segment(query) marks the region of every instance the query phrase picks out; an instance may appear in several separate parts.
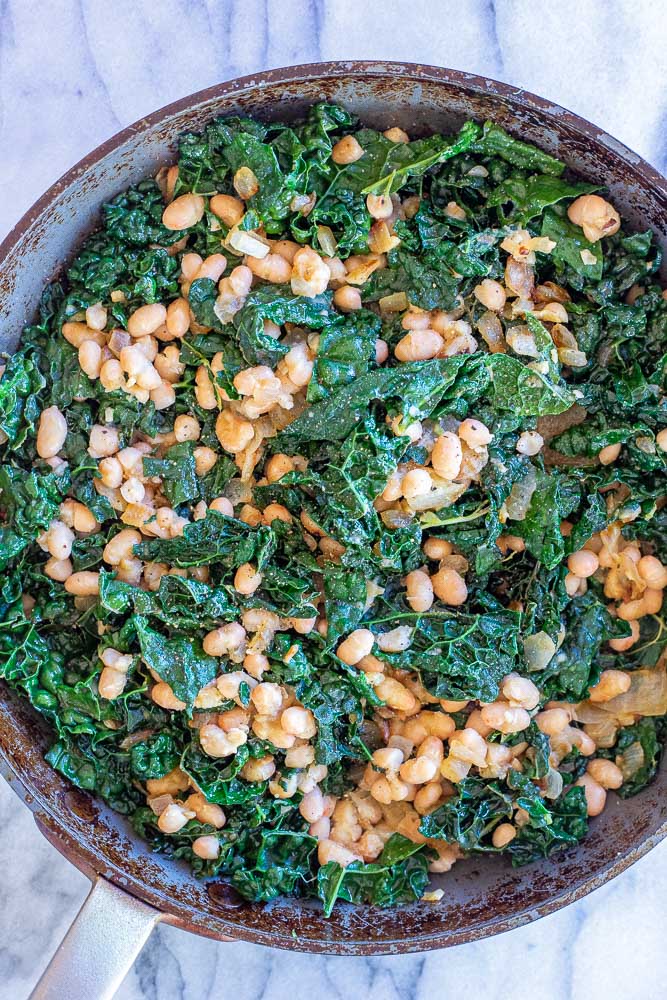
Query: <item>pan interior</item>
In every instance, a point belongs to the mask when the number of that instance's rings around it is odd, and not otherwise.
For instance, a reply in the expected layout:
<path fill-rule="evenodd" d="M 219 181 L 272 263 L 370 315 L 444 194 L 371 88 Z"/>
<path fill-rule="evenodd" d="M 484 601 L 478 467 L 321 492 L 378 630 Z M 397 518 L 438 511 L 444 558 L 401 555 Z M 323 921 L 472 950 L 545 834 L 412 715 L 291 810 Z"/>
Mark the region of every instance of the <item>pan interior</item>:
<path fill-rule="evenodd" d="M 467 861 L 432 881 L 446 893 L 439 905 L 421 903 L 393 910 L 338 905 L 328 921 L 313 901 L 284 900 L 270 904 L 248 904 L 223 884 L 196 881 L 185 866 L 150 852 L 122 818 L 83 792 L 74 789 L 42 759 L 49 736 L 31 708 L 0 684 L 0 769 L 27 801 L 47 837 L 84 872 L 102 874 L 163 911 L 171 921 L 204 935 L 240 938 L 279 947 L 335 953 L 383 953 L 434 948 L 482 937 L 511 927 L 566 904 L 604 881 L 643 854 L 667 832 L 666 771 L 638 797 L 622 803 L 614 797 L 581 846 L 549 860 L 516 871 L 505 860 Z M 101 204 L 173 158 L 178 135 L 186 129 L 199 129 L 215 115 L 244 111 L 268 119 L 296 119 L 312 103 L 327 98 L 354 110 L 367 124 L 384 129 L 398 124 L 412 135 L 456 129 L 466 118 L 493 119 L 511 132 L 554 153 L 586 179 L 605 181 L 619 210 L 636 226 L 653 228 L 667 242 L 667 193 L 657 174 L 639 158 L 575 116 L 523 92 L 465 74 L 431 68 L 377 63 L 339 63 L 290 68 L 227 84 L 179 102 L 126 130 L 79 164 L 39 201 L 0 248 L 0 346 L 5 352 L 15 347 L 22 326 L 33 318 L 43 285 L 54 277 L 87 233 L 96 227 Z"/>

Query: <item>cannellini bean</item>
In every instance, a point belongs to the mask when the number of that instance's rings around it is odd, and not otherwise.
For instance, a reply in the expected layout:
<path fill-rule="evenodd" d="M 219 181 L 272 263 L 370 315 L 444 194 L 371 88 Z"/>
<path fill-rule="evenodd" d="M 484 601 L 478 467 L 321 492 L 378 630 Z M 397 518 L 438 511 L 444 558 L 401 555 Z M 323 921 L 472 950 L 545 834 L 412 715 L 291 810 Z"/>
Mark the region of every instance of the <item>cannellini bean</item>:
<path fill-rule="evenodd" d="M 373 752 L 372 757 L 373 763 L 376 767 L 386 771 L 396 771 L 401 765 L 404 759 L 404 755 L 401 749 L 397 747 L 385 747 L 377 749 Z"/>
<path fill-rule="evenodd" d="M 476 286 L 473 290 L 475 296 L 482 305 L 487 309 L 497 312 L 503 309 L 506 299 L 506 292 L 502 285 L 496 281 L 491 279 L 485 279 Z"/>
<path fill-rule="evenodd" d="M 487 756 L 487 745 L 483 737 L 473 729 L 465 729 L 452 735 L 449 745 L 449 753 L 450 757 L 473 766 L 483 766 Z M 441 772 L 444 777 L 448 776 L 441 767 Z"/>
<path fill-rule="evenodd" d="M 331 157 L 334 163 L 341 165 L 346 165 L 357 161 L 364 155 L 364 151 L 356 138 L 350 134 L 340 139 L 332 148 Z"/>
<path fill-rule="evenodd" d="M 582 227 L 586 239 L 593 243 L 599 241 L 602 237 L 612 235 L 620 229 L 620 216 L 611 204 L 595 193 L 581 196 L 573 201 L 568 208 L 567 213 L 571 222 Z"/>
<path fill-rule="evenodd" d="M 273 483 L 278 481 L 285 475 L 293 471 L 295 467 L 292 458 L 282 453 L 276 453 L 269 458 L 265 467 L 265 473 L 269 483 Z"/>
<path fill-rule="evenodd" d="M 214 723 L 207 723 L 199 729 L 199 737 L 202 750 L 209 756 L 216 758 L 226 757 L 235 754 L 240 746 L 247 742 L 247 733 L 241 729 L 231 729 L 228 733 Z"/>
<path fill-rule="evenodd" d="M 376 341 L 375 352 L 375 360 L 378 365 L 384 364 L 389 355 L 389 351 L 387 342 L 379 337 Z"/>
<path fill-rule="evenodd" d="M 87 307 L 85 315 L 86 317 L 86 325 L 91 329 L 100 331 L 105 329 L 107 318 L 107 309 L 99 302 Z"/>
<path fill-rule="evenodd" d="M 117 458 L 113 456 L 109 456 L 100 460 L 98 464 L 101 480 L 105 486 L 114 489 L 120 487 L 123 481 L 123 470 Z"/>
<path fill-rule="evenodd" d="M 598 459 L 602 465 L 606 465 L 613 464 L 619 456 L 621 451 L 621 443 L 605 446 L 598 454 Z"/>
<path fill-rule="evenodd" d="M 435 537 L 429 537 L 424 542 L 422 548 L 424 553 L 428 559 L 435 560 L 440 560 L 451 554 L 453 550 L 452 544 L 447 540 Z"/>
<path fill-rule="evenodd" d="M 185 703 L 176 697 L 170 685 L 165 682 L 158 682 L 152 688 L 150 694 L 152 700 L 161 707 L 167 710 L 174 711 L 182 711 L 187 707 Z"/>
<path fill-rule="evenodd" d="M 604 809 L 606 801 L 606 791 L 597 781 L 592 778 L 590 774 L 586 773 L 578 778 L 575 784 L 584 789 L 587 807 L 587 813 L 589 817 L 594 817 L 600 814 Z"/>
<path fill-rule="evenodd" d="M 249 595 L 255 592 L 261 584 L 262 580 L 262 574 L 256 570 L 257 569 L 248 562 L 238 567 L 235 574 L 234 581 L 234 587 L 237 592 L 245 595 Z"/>
<path fill-rule="evenodd" d="M 313 746 L 309 744 L 301 744 L 288 750 L 285 755 L 285 766 L 291 768 L 305 768 L 314 763 L 315 755 L 315 750 Z"/>
<path fill-rule="evenodd" d="M 631 634 L 627 637 L 608 640 L 610 648 L 616 652 L 624 652 L 631 648 L 638 640 L 640 636 L 640 629 L 638 620 L 632 620 L 628 622 L 631 628 Z"/>
<path fill-rule="evenodd" d="M 510 734 L 522 731 L 530 726 L 530 716 L 524 708 L 518 707 L 511 707 L 507 704 L 500 702 L 482 706 L 480 715 L 483 721 L 493 729 L 506 734 Z"/>
<path fill-rule="evenodd" d="M 227 516 L 233 516 L 234 510 L 232 503 L 227 497 L 217 497 L 209 504 L 209 509 L 217 511 Z"/>
<path fill-rule="evenodd" d="M 241 418 L 231 410 L 222 410 L 216 420 L 215 428 L 217 437 L 223 448 L 233 454 L 238 453 L 248 446 L 254 436 L 253 424 Z"/>
<path fill-rule="evenodd" d="M 406 362 L 432 359 L 437 356 L 444 347 L 444 340 L 436 331 L 428 329 L 411 331 L 396 344 L 394 351 L 395 357 L 402 362 Z"/>
<path fill-rule="evenodd" d="M 284 710 L 281 715 L 281 725 L 284 730 L 301 739 L 310 739 L 316 735 L 317 731 L 317 726 L 312 712 L 308 709 L 298 706 L 293 706 Z"/>
<path fill-rule="evenodd" d="M 588 775 L 604 789 L 619 789 L 623 783 L 623 774 L 620 768 L 616 764 L 609 760 L 598 758 L 589 762 L 586 769 Z"/>
<path fill-rule="evenodd" d="M 663 600 L 663 591 L 647 588 L 639 599 L 625 602 L 618 605 L 617 609 L 617 616 L 623 620 L 630 621 L 643 617 L 650 614 L 657 614 L 661 611 Z"/>
<path fill-rule="evenodd" d="M 174 424 L 174 434 L 178 442 L 193 441 L 198 440 L 201 433 L 201 427 L 198 420 L 194 416 L 182 414 L 176 417 Z"/>
<path fill-rule="evenodd" d="M 52 557 L 44 564 L 44 572 L 46 576 L 58 582 L 65 582 L 73 573 L 72 561 L 68 558 L 60 560 Z"/>
<path fill-rule="evenodd" d="M 172 337 L 183 337 L 188 331 L 190 327 L 190 311 L 187 299 L 181 297 L 172 301 L 166 309 L 166 317 L 165 322 L 167 330 Z"/>
<path fill-rule="evenodd" d="M 326 264 L 319 255 L 311 248 L 306 246 L 301 248 L 295 255 L 292 269 L 291 282 L 292 292 L 296 295 L 308 297 L 314 297 L 325 291 L 329 283 L 330 273 Z"/>
<path fill-rule="evenodd" d="M 268 526 L 272 524 L 274 520 L 280 520 L 288 524 L 292 522 L 292 517 L 288 510 L 282 504 L 272 503 L 265 508 L 262 517 L 263 523 Z"/>
<path fill-rule="evenodd" d="M 77 596 L 90 596 L 97 595 L 99 591 L 99 573 L 88 571 L 79 571 L 69 576 L 65 582 L 65 588 L 68 593 Z"/>
<path fill-rule="evenodd" d="M 91 328 L 84 323 L 76 322 L 65 322 L 62 327 L 62 333 L 64 338 L 74 347 L 78 349 L 85 340 L 93 340 L 101 346 L 105 344 L 105 338 L 102 332 Z"/>
<path fill-rule="evenodd" d="M 390 218 L 394 211 L 392 200 L 390 196 L 385 194 L 379 195 L 369 194 L 366 199 L 366 205 L 371 217 L 378 220 L 382 220 Z"/>
<path fill-rule="evenodd" d="M 362 303 L 361 294 L 358 289 L 348 285 L 344 285 L 334 291 L 333 299 L 334 305 L 341 311 L 346 313 L 358 310 L 362 307 Z"/>
<path fill-rule="evenodd" d="M 640 558 L 637 564 L 637 569 L 639 574 L 650 589 L 662 590 L 667 587 L 667 569 L 656 556 L 647 555 Z"/>
<path fill-rule="evenodd" d="M 408 574 L 405 580 L 406 590 L 406 598 L 408 603 L 413 610 L 418 613 L 422 613 L 428 611 L 433 604 L 434 596 L 433 586 L 429 575 L 423 570 L 415 570 Z"/>
<path fill-rule="evenodd" d="M 168 229 L 174 231 L 187 229 L 197 224 L 204 215 L 205 207 L 205 202 L 203 197 L 199 195 L 188 193 L 175 198 L 165 209 L 162 216 L 162 224 Z"/>
<path fill-rule="evenodd" d="M 541 450 L 544 444 L 544 440 L 541 434 L 536 431 L 525 431 L 518 438 L 516 446 L 516 451 L 520 454 L 531 456 L 537 455 Z"/>
<path fill-rule="evenodd" d="M 127 672 L 106 665 L 101 672 L 98 681 L 98 692 L 100 697 L 106 700 L 113 700 L 120 696 L 123 692 L 127 682 Z"/>
<path fill-rule="evenodd" d="M 491 442 L 493 435 L 486 425 L 482 422 L 473 418 L 467 418 L 462 421 L 457 430 L 458 437 L 468 445 L 471 449 L 477 449 L 486 446 Z"/>
<path fill-rule="evenodd" d="M 195 471 L 198 476 L 204 476 L 213 469 L 217 462 L 218 455 L 212 448 L 205 446 L 201 446 L 194 449 L 193 456 L 195 463 Z"/>
<path fill-rule="evenodd" d="M 494 830 L 492 834 L 492 845 L 498 849 L 501 849 L 506 846 L 516 837 L 517 833 L 516 827 L 510 823 L 500 823 Z"/>
<path fill-rule="evenodd" d="M 539 704 L 540 698 L 540 692 L 538 688 L 530 679 L 522 677 L 515 673 L 506 676 L 501 683 L 501 691 L 503 695 L 513 707 L 521 707 L 528 710 L 532 710 Z"/>
<path fill-rule="evenodd" d="M 89 534 L 99 530 L 99 525 L 92 512 L 82 503 L 72 498 L 67 498 L 61 503 L 59 511 L 60 519 L 69 527 L 80 533 Z"/>
<path fill-rule="evenodd" d="M 619 695 L 628 691 L 631 685 L 631 675 L 623 671 L 610 669 L 603 671 L 597 684 L 590 688 L 589 695 L 590 701 L 599 703 L 603 703 L 611 700 Z"/>
<path fill-rule="evenodd" d="M 566 710 L 559 708 L 552 708 L 540 712 L 535 718 L 536 723 L 540 731 L 550 736 L 556 736 L 566 730 L 570 722 L 570 716 Z"/>
<path fill-rule="evenodd" d="M 395 143 L 409 143 L 409 137 L 405 131 L 399 127 L 395 126 L 384 131 L 383 133 L 384 137 Z"/>
<path fill-rule="evenodd" d="M 410 690 L 398 681 L 392 678 L 386 678 L 375 687 L 375 693 L 391 708 L 397 711 L 410 712 L 414 710 L 417 705 L 417 700 Z"/>
<path fill-rule="evenodd" d="M 436 439 L 431 455 L 431 462 L 436 473 L 444 479 L 453 480 L 457 477 L 460 471 L 463 455 L 461 442 L 458 436 L 450 432 L 445 432 Z"/>
<path fill-rule="evenodd" d="M 204 651 L 210 656 L 222 656 L 237 652 L 244 647 L 246 638 L 246 631 L 240 623 L 232 622 L 217 628 L 210 632 L 204 637 L 203 644 Z"/>
<path fill-rule="evenodd" d="M 345 663 L 349 665 L 355 665 L 365 656 L 371 652 L 375 639 L 374 635 L 369 629 L 355 629 L 338 647 L 335 654 Z"/>
<path fill-rule="evenodd" d="M 406 650 L 411 645 L 413 631 L 410 626 L 400 626 L 387 632 L 380 633 L 375 637 L 378 647 L 385 652 L 400 652 Z"/>
<path fill-rule="evenodd" d="M 433 781 L 424 785 L 416 792 L 413 804 L 416 811 L 421 815 L 426 815 L 433 811 L 440 802 L 442 795 L 442 784 L 438 781 Z"/>
<path fill-rule="evenodd" d="M 167 318 L 167 309 L 160 303 L 154 303 L 141 306 L 131 314 L 128 320 L 127 325 L 128 332 L 135 338 L 141 338 L 154 334 L 157 329 L 164 324 Z"/>
<path fill-rule="evenodd" d="M 593 575 L 599 567 L 599 559 L 595 553 L 586 549 L 583 549 L 573 553 L 568 557 L 567 564 L 568 568 L 572 574 L 581 578 L 587 578 Z"/>
<path fill-rule="evenodd" d="M 227 227 L 231 228 L 239 224 L 245 213 L 245 207 L 243 202 L 238 198 L 230 195 L 222 194 L 218 194 L 213 196 L 210 200 L 209 206 L 212 213 L 218 217 Z"/>
<path fill-rule="evenodd" d="M 63 521 L 55 520 L 51 524 L 46 535 L 47 548 L 51 556 L 56 560 L 65 560 L 70 556 L 75 536 L 73 532 Z"/>
<path fill-rule="evenodd" d="M 259 258 L 247 256 L 246 259 L 247 265 L 255 276 L 265 281 L 275 284 L 284 284 L 291 280 L 293 265 L 281 254 L 269 252 L 264 258 Z"/>
<path fill-rule="evenodd" d="M 42 411 L 39 422 L 36 443 L 37 454 L 44 459 L 55 457 L 61 451 L 67 436 L 67 423 L 64 416 L 57 406 L 52 406 Z"/>
<path fill-rule="evenodd" d="M 96 424 L 90 429 L 88 452 L 93 458 L 101 458 L 115 455 L 119 447 L 119 438 L 118 431 L 114 427 Z"/>
<path fill-rule="evenodd" d="M 158 828 L 165 834 L 171 834 L 179 832 L 190 820 L 195 818 L 195 813 L 184 808 L 180 803 L 175 802 L 169 804 L 158 818 L 157 823 Z"/>
<path fill-rule="evenodd" d="M 261 715 L 269 717 L 275 717 L 280 711 L 283 704 L 284 695 L 283 690 L 278 684 L 270 682 L 261 682 L 254 687 L 251 693 L 251 699 L 255 708 Z"/>
<path fill-rule="evenodd" d="M 103 551 L 103 560 L 113 566 L 116 566 L 124 560 L 133 557 L 134 546 L 142 543 L 142 536 L 139 531 L 132 529 L 122 529 L 108 541 Z"/>
<path fill-rule="evenodd" d="M 458 606 L 466 602 L 468 591 L 464 578 L 455 569 L 444 567 L 431 577 L 434 592 L 438 598 L 446 604 L 453 606 Z"/>
<path fill-rule="evenodd" d="M 438 763 L 427 756 L 420 756 L 409 760 L 402 764 L 399 771 L 401 779 L 410 784 L 425 784 L 433 780 L 439 770 Z"/>
<path fill-rule="evenodd" d="M 270 754 L 261 758 L 249 758 L 244 765 L 240 773 L 244 780 L 254 782 L 258 782 L 268 780 L 275 774 L 276 768 L 273 757 Z"/>
<path fill-rule="evenodd" d="M 320 789 L 317 786 L 304 795 L 299 806 L 299 812 L 307 822 L 314 823 L 320 820 L 324 814 L 324 798 Z"/>
<path fill-rule="evenodd" d="M 84 340 L 80 346 L 78 352 L 78 358 L 80 367 L 89 378 L 93 379 L 97 379 L 100 374 L 102 362 L 102 349 L 99 344 L 92 340 Z"/>
<path fill-rule="evenodd" d="M 213 835 L 204 835 L 195 839 L 192 843 L 192 849 L 194 854 L 204 860 L 214 860 L 219 856 L 220 848 L 219 842 L 217 837 Z"/>
<path fill-rule="evenodd" d="M 115 358 L 111 358 L 101 365 L 99 377 L 102 385 L 109 392 L 119 390 L 124 384 L 125 378 L 121 362 Z"/>
<path fill-rule="evenodd" d="M 432 484 L 431 477 L 427 469 L 412 469 L 407 472 L 403 478 L 402 483 L 402 488 L 403 496 L 408 500 L 426 495 L 431 492 Z"/>

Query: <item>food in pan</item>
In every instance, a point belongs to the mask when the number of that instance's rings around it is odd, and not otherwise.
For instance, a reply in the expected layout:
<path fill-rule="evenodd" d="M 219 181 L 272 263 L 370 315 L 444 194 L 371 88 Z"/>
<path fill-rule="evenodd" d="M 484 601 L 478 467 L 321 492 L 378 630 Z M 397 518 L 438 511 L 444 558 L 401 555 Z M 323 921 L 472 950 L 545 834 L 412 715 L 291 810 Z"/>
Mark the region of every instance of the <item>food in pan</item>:
<path fill-rule="evenodd" d="M 198 875 L 225 879 L 252 901 L 287 895 L 319 896 L 328 914 L 337 899 L 385 905 L 438 897 L 428 879 L 469 855 L 499 853 L 522 865 L 578 843 L 612 791 L 623 797 L 645 788 L 659 766 L 667 709 L 663 604 L 667 556 L 667 303 L 657 280 L 660 256 L 651 232 L 627 232 L 605 187 L 566 176 L 562 162 L 490 124 L 465 123 L 457 135 L 411 139 L 400 127 L 375 132 L 338 106 L 321 104 L 299 124 L 263 124 L 248 118 L 223 118 L 181 140 L 177 162 L 105 204 L 100 225 L 44 297 L 0 381 L 0 676 L 29 699 L 54 731 L 48 759 L 60 773 L 123 813 L 154 849 L 188 860 Z"/>

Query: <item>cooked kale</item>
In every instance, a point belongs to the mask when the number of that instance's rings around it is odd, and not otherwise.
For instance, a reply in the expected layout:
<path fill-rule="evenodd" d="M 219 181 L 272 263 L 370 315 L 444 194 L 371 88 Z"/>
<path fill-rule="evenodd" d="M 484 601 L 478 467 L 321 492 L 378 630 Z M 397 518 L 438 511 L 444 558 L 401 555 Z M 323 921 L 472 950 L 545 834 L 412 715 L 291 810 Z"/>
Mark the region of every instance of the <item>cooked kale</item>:
<path fill-rule="evenodd" d="M 583 229 L 570 209 L 605 189 L 569 176 L 562 162 L 491 124 L 466 123 L 456 136 L 409 137 L 365 128 L 344 108 L 320 103 L 300 123 L 263 123 L 235 115 L 180 139 L 178 169 L 141 182 L 104 205 L 99 226 L 58 281 L 51 284 L 0 380 L 0 678 L 27 697 L 54 731 L 48 761 L 78 787 L 97 794 L 126 816 L 153 849 L 187 861 L 198 876 L 227 879 L 250 901 L 300 894 L 320 898 L 327 916 L 338 900 L 385 906 L 421 899 L 434 860 L 503 852 L 518 866 L 569 848 L 587 834 L 586 735 L 576 723 L 553 741 L 534 719 L 547 703 L 586 704 L 592 688 L 621 669 L 631 688 L 652 669 L 658 694 L 619 716 L 595 755 L 620 769 L 620 796 L 637 794 L 655 777 L 667 731 L 664 668 L 667 632 L 658 606 L 664 584 L 654 561 L 641 577 L 640 557 L 667 559 L 667 302 L 657 279 L 661 256 L 651 232 Z M 387 746 L 412 766 L 422 724 L 477 735 L 489 758 L 458 758 L 459 773 L 435 764 L 419 786 L 382 762 Z M 241 234 L 264 254 L 309 254 L 313 294 L 259 278 L 258 258 L 241 258 L 233 240 Z M 247 294 L 225 292 L 196 255 L 212 259 L 223 280 L 247 262 L 257 274 Z M 37 442 L 43 412 L 54 406 L 64 419 L 67 434 L 55 453 Z M 184 196 L 197 206 L 197 221 L 183 230 L 166 226 L 165 201 Z M 142 305 L 158 310 L 151 335 L 132 340 L 127 322 Z M 434 459 L 436 441 L 448 433 L 461 452 L 451 476 Z M 532 681 L 539 693 L 527 709 L 505 693 L 508 677 Z M 495 705 L 521 716 L 517 727 L 479 725 L 485 709 Z M 428 468 L 429 494 L 402 492 L 407 475 Z M 355 660 L 341 645 L 357 629 L 370 653 Z M 312 729 L 281 729 L 286 708 L 302 711 Z M 584 549 L 595 566 L 584 580 L 567 563 Z M 175 831 L 160 821 L 168 802 L 186 812 Z M 92 447 L 100 426 L 118 434 L 113 449 Z M 436 590 L 421 607 L 409 588 L 425 580 Z M 651 602 L 630 626 L 628 606 L 646 592 Z M 356 825 L 348 817 L 363 801 L 375 818 Z M 119 559 L 111 554 L 120 529 L 133 532 Z M 416 797 L 442 780 L 448 776 L 427 808 Z M 490 439 L 472 444 L 462 431 L 477 435 L 481 424 Z M 423 352 L 418 339 L 427 328 L 435 347 Z M 458 581 L 458 597 L 449 600 L 446 574 Z M 79 591 L 62 583 L 82 572 Z"/>

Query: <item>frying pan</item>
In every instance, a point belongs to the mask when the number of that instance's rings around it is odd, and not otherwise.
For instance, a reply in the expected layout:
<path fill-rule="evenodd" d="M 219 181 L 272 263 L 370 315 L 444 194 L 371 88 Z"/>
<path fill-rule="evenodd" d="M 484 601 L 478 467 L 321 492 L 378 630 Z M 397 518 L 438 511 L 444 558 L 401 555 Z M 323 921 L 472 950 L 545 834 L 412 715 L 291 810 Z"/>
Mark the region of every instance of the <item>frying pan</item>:
<path fill-rule="evenodd" d="M 34 997 L 76 1000 L 111 997 L 158 920 L 223 941 L 241 940 L 288 949 L 342 955 L 374 955 L 426 950 L 475 940 L 516 927 L 576 900 L 628 867 L 667 834 L 667 769 L 639 796 L 622 804 L 614 795 L 583 844 L 550 860 L 515 871 L 501 858 L 460 862 L 450 874 L 434 879 L 446 892 L 440 904 L 416 903 L 393 911 L 339 904 L 328 921 L 314 901 L 285 899 L 262 905 L 244 902 L 225 883 L 197 881 L 181 863 L 151 853 L 123 818 L 72 786 L 43 761 L 49 735 L 29 705 L 0 684 L 0 771 L 32 810 L 40 830 L 55 847 L 93 881 L 91 893 L 35 991 Z M 265 72 L 211 88 L 171 105 L 125 129 L 75 166 L 30 209 L 0 247 L 0 347 L 6 351 L 15 347 L 24 324 L 32 320 L 43 285 L 57 274 L 76 246 L 98 223 L 101 204 L 174 158 L 179 132 L 202 128 L 211 117 L 242 111 L 267 119 L 294 119 L 321 99 L 339 102 L 358 113 L 367 124 L 383 129 L 397 124 L 413 135 L 456 129 L 465 118 L 493 119 L 514 134 L 559 156 L 585 178 L 609 185 L 613 202 L 632 226 L 652 227 L 667 244 L 667 186 L 656 170 L 610 136 L 567 111 L 526 92 L 473 75 L 423 65 L 376 62 L 341 62 L 306 65 Z"/>

